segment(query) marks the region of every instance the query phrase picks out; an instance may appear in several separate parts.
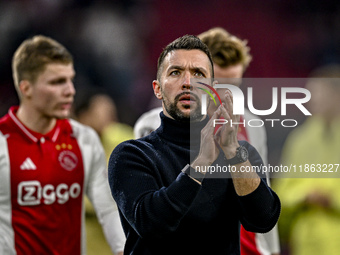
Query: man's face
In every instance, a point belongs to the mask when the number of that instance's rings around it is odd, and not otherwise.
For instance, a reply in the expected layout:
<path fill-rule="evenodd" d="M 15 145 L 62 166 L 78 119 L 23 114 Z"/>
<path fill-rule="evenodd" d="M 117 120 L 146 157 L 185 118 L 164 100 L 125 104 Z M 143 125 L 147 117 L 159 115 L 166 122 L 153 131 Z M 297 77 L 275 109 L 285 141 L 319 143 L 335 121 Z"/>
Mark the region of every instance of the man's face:
<path fill-rule="evenodd" d="M 160 81 L 154 81 L 153 84 L 155 94 L 158 99 L 162 99 L 163 103 L 164 114 L 167 116 L 180 121 L 190 121 L 199 120 L 202 118 L 201 111 L 201 92 L 199 89 L 195 89 L 190 82 L 190 79 L 194 78 L 198 79 L 209 78 L 211 77 L 211 65 L 208 57 L 204 52 L 194 49 L 196 50 L 175 50 L 171 52 L 166 56 L 162 65 L 162 72 Z"/>
<path fill-rule="evenodd" d="M 216 64 L 214 64 L 214 71 L 217 82 L 220 78 L 223 84 L 226 79 L 227 79 L 229 83 L 235 85 L 239 87 L 241 82 L 241 79 L 243 75 L 243 65 L 241 64 L 237 64 L 226 67 L 221 67 Z M 223 89 L 217 89 L 217 93 L 218 92 L 220 96 L 224 94 L 225 90 Z"/>
<path fill-rule="evenodd" d="M 332 85 L 327 78 L 323 79 L 324 78 L 312 78 L 307 82 L 306 87 L 310 92 L 312 96 L 310 101 L 307 104 L 309 109 L 313 115 L 317 115 L 321 116 L 325 118 L 333 119 L 333 117 L 339 114 L 340 104 L 340 93 L 339 88 L 332 86 Z"/>
<path fill-rule="evenodd" d="M 75 75 L 73 64 L 60 64 L 55 63 L 51 64 L 47 64 L 45 70 L 39 75 L 34 83 L 30 85 L 29 93 L 27 95 L 27 101 L 34 110 L 44 117 L 61 119 L 69 116 L 75 93 L 75 89 L 73 83 L 73 79 Z"/>
<path fill-rule="evenodd" d="M 218 78 L 238 78 L 236 79 L 242 78 L 243 72 L 243 66 L 242 64 L 238 64 L 226 67 L 221 67 L 216 64 L 214 64 L 214 69 L 215 77 Z"/>

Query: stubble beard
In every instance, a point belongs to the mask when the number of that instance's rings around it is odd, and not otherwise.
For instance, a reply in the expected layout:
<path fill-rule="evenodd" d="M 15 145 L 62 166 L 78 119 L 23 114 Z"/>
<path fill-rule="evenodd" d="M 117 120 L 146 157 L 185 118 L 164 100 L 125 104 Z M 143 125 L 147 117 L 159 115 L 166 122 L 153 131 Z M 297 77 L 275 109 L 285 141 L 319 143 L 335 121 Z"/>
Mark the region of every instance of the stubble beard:
<path fill-rule="evenodd" d="M 163 102 L 165 109 L 169 115 L 175 119 L 176 120 L 182 122 L 190 122 L 197 121 L 201 120 L 203 116 L 201 113 L 201 102 L 198 97 L 194 94 L 189 92 L 183 92 L 175 97 L 174 101 L 172 103 L 163 93 Z M 191 107 L 190 105 L 186 106 L 183 106 L 187 109 L 190 109 L 190 111 L 189 115 L 181 111 L 178 106 L 180 96 L 189 94 L 193 97 L 195 98 L 196 106 L 193 110 L 189 108 Z"/>

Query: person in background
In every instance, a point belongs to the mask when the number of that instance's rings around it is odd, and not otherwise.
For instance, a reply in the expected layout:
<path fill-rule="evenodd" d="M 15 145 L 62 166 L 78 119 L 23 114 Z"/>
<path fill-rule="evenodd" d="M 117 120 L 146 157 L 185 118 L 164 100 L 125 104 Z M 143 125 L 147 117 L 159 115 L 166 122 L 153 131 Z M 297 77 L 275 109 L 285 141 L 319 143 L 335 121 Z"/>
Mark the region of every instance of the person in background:
<path fill-rule="evenodd" d="M 113 149 L 119 144 L 124 141 L 129 140 L 134 138 L 133 133 L 133 128 L 126 124 L 119 122 L 116 105 L 112 98 L 105 93 L 94 89 L 86 89 L 81 92 L 79 96 L 76 96 L 73 112 L 76 119 L 80 122 L 91 127 L 96 131 L 100 138 L 108 161 Z"/>
<path fill-rule="evenodd" d="M 107 161 L 113 149 L 120 143 L 133 138 L 132 129 L 133 128 L 128 125 L 118 122 L 117 110 L 113 99 L 104 92 L 99 89 L 92 88 L 84 89 L 75 97 L 75 101 L 73 111 L 74 118 L 81 123 L 90 126 L 96 131 L 99 136 L 105 152 Z M 91 254 L 97 254 L 99 251 L 102 255 L 111 253 L 109 247 L 103 238 L 102 234 L 100 232 L 100 225 L 97 220 L 95 212 L 89 200 L 85 198 L 86 214 L 86 223 L 87 231 L 91 237 L 88 241 L 88 249 Z"/>
<path fill-rule="evenodd" d="M 339 169 L 335 170 L 340 162 L 340 86 L 340 64 L 333 64 L 320 67 L 312 72 L 305 87 L 311 92 L 311 100 L 307 103 L 312 116 L 308 117 L 302 125 L 296 128 L 288 135 L 283 148 L 281 160 L 283 165 L 292 165 L 315 169 L 320 168 L 330 172 L 315 174 L 321 174 L 320 178 L 313 177 L 311 172 L 307 172 L 299 178 L 277 178 L 273 181 L 273 185 L 280 196 L 282 203 L 282 216 L 279 222 L 280 235 L 284 245 L 288 246 L 289 254 L 296 255 L 312 255 L 323 254 L 332 255 L 339 254 L 340 246 L 339 238 L 340 234 L 340 180 L 335 176 L 327 179 L 327 174 L 334 174 L 338 175 Z"/>
<path fill-rule="evenodd" d="M 163 108 L 162 107 L 158 107 L 153 109 L 152 109 L 147 112 L 143 113 L 137 120 L 134 126 L 134 138 L 137 139 L 144 137 L 148 135 L 152 132 L 154 131 L 160 126 L 161 122 L 160 114 Z"/>
<path fill-rule="evenodd" d="M 247 45 L 247 41 L 239 38 L 231 34 L 224 29 L 219 27 L 216 27 L 202 33 L 198 36 L 208 47 L 212 55 L 214 66 L 214 72 L 217 79 L 221 78 L 222 81 L 226 79 L 235 79 L 237 81 L 237 86 L 239 86 L 244 73 L 252 60 L 252 56 L 250 54 L 250 49 Z M 277 226 L 268 233 L 263 234 L 259 233 L 255 233 L 247 231 L 241 226 L 241 255 L 268 255 L 272 254 L 278 255 L 280 252 L 280 247 Z M 268 164 L 267 147 L 267 137 L 265 127 L 252 127 L 248 125 L 239 125 L 238 134 L 238 139 L 247 141 L 256 148 L 263 160 L 264 164 Z M 259 117 L 251 113 L 248 109 L 244 109 L 244 115 L 240 117 L 240 122 L 246 121 L 250 119 L 260 119 Z M 210 102 L 207 112 L 211 116 L 218 106 L 216 106 Z M 218 89 L 219 94 L 223 94 L 223 89 Z M 270 183 L 269 175 L 266 182 Z"/>
<path fill-rule="evenodd" d="M 253 57 L 249 53 L 250 49 L 247 45 L 247 42 L 229 33 L 224 28 L 213 28 L 197 36 L 208 46 L 212 55 L 212 59 L 214 63 L 214 73 L 216 78 L 232 78 L 241 79 Z M 241 226 L 241 254 L 246 255 L 256 255 L 260 254 L 265 255 L 276 254 L 280 254 L 280 246 L 277 225 L 268 233 L 264 234 L 248 232 Z M 243 125 L 239 125 L 238 134 L 238 140 L 246 140 L 256 148 L 264 162 L 264 164 L 268 164 L 267 155 L 267 144 L 266 131 L 264 127 L 260 127 L 253 128 L 247 125 L 244 129 Z M 135 138 L 140 138 L 150 133 L 158 128 L 161 123 L 159 114 L 162 110 L 162 106 L 151 110 L 143 114 L 136 122 L 134 128 L 134 132 Z M 249 110 L 245 109 L 245 115 L 241 116 L 240 122 L 249 119 L 258 119 L 258 117 L 252 114 Z M 215 106 L 211 101 L 207 111 L 209 116 L 213 115 L 219 105 Z M 220 96 L 224 93 L 223 89 L 218 89 Z M 269 177 L 267 181 L 269 184 Z"/>
<path fill-rule="evenodd" d="M 38 35 L 24 41 L 15 52 L 12 63 L 14 83 L 20 99 L 20 105 L 10 108 L 8 114 L 0 119 L 0 254 L 80 254 L 86 254 L 86 238 L 84 219 L 84 193 L 88 196 L 93 204 L 107 240 L 114 254 L 122 254 L 125 238 L 122 231 L 116 206 L 111 196 L 107 180 L 105 154 L 97 134 L 94 130 L 69 118 L 75 92 L 73 81 L 75 74 L 72 56 L 64 46 L 49 37 Z"/>

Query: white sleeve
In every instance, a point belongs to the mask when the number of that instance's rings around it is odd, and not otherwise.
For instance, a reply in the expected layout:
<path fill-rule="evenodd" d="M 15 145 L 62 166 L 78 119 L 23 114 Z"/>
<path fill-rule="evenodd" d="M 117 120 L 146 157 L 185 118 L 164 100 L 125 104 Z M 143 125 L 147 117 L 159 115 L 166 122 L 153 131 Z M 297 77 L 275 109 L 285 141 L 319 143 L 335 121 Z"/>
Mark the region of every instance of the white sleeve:
<path fill-rule="evenodd" d="M 107 175 L 107 167 L 105 154 L 98 136 L 92 128 L 85 127 L 74 121 L 72 121 L 73 126 L 78 126 L 80 132 L 75 136 L 78 136 L 78 141 L 82 151 L 85 171 L 85 191 L 87 196 L 91 202 L 96 212 L 97 218 L 101 225 L 107 241 L 110 246 L 113 253 L 117 253 L 123 251 L 126 239 L 121 224 L 117 206 L 111 195 Z"/>
<path fill-rule="evenodd" d="M 9 154 L 8 150 L 7 137 L 0 132 L 0 254 L 12 255 L 16 255 L 15 246 L 15 235 L 14 230 L 12 226 L 11 187 L 10 188 L 11 179 Z"/>
<path fill-rule="evenodd" d="M 93 145 L 94 148 L 93 159 L 90 173 L 88 186 L 86 192 L 96 212 L 99 221 L 102 226 L 105 236 L 113 252 L 116 253 L 123 251 L 125 243 L 125 236 L 121 224 L 120 220 L 117 206 L 111 195 L 107 177 L 107 167 L 105 154 L 100 142 L 99 138 L 97 137 L 96 141 Z"/>
<path fill-rule="evenodd" d="M 137 139 L 143 137 L 147 135 L 158 128 L 161 124 L 160 113 L 163 110 L 162 107 L 158 107 L 146 112 L 139 117 L 134 126 L 134 135 L 135 139 Z"/>
<path fill-rule="evenodd" d="M 260 155 L 264 163 L 264 165 L 268 165 L 268 160 L 267 139 L 266 130 L 264 126 L 260 127 L 250 127 L 246 125 L 247 134 L 248 134 L 249 143 L 256 148 Z M 258 248 L 263 254 L 267 254 L 280 253 L 280 245 L 277 223 L 272 230 L 264 234 L 256 233 L 256 244 Z M 247 122 L 251 119 L 261 119 L 257 116 L 256 116 L 249 112 L 249 110 L 245 109 L 245 113 L 244 117 Z M 268 173 L 266 173 L 266 179 L 269 186 L 270 186 L 270 177 Z"/>
<path fill-rule="evenodd" d="M 278 231 L 277 225 L 275 225 L 273 229 L 270 231 L 264 234 L 258 233 L 256 233 L 256 245 L 261 254 L 269 254 L 267 255 L 273 254 L 280 253 L 280 245 Z"/>

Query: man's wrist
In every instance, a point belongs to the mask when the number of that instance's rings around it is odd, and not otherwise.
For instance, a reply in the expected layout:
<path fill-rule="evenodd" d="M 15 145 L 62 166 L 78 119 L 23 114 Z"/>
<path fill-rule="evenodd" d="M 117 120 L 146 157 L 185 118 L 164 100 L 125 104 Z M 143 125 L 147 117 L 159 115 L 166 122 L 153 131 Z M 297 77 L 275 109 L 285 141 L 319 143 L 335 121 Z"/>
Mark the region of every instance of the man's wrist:
<path fill-rule="evenodd" d="M 225 151 L 225 158 L 228 162 L 230 165 L 234 165 L 248 161 L 248 158 L 249 154 L 247 149 L 243 146 L 240 146 L 235 149 Z"/>
<path fill-rule="evenodd" d="M 237 148 L 241 147 L 240 146 L 239 144 L 234 144 L 236 145 L 226 147 L 222 147 L 222 150 L 226 158 L 226 159 L 230 159 L 235 157 L 237 153 Z"/>
<path fill-rule="evenodd" d="M 194 169 L 190 164 L 187 164 L 182 170 L 182 172 L 189 176 L 189 177 L 193 179 L 199 183 L 201 184 L 205 176 L 205 172 L 203 172 L 197 171 L 197 168 Z"/>
<path fill-rule="evenodd" d="M 192 168 L 197 169 L 201 169 L 202 166 L 209 166 L 213 163 L 206 159 L 205 159 L 202 157 L 199 156 L 190 164 Z M 203 171 L 199 171 L 202 172 L 204 174 L 206 173 Z"/>

